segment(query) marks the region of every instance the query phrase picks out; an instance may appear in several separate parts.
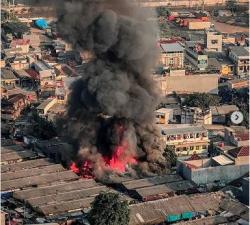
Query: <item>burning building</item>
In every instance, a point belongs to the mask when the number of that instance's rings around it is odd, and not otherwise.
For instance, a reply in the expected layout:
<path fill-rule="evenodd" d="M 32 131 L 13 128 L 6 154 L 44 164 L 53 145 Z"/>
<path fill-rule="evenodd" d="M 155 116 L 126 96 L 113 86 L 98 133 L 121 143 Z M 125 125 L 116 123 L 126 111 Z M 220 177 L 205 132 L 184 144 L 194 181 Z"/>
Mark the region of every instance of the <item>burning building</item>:
<path fill-rule="evenodd" d="M 154 171 L 159 168 L 161 155 L 160 144 L 157 139 L 158 133 L 153 123 L 154 117 L 153 113 L 157 104 L 158 98 L 153 81 L 150 75 L 151 70 L 158 58 L 156 43 L 157 25 L 146 19 L 153 15 L 149 9 L 137 7 L 125 0 L 106 0 L 102 1 L 82 0 L 66 0 L 61 4 L 52 4 L 50 0 L 49 5 L 54 5 L 57 18 L 57 26 L 62 38 L 72 45 L 75 50 L 92 52 L 94 59 L 87 63 L 79 79 L 72 84 L 68 105 L 67 115 L 64 119 L 62 131 L 64 136 L 76 146 L 77 151 L 74 158 L 75 163 L 70 166 L 76 173 L 89 173 L 85 171 L 93 171 L 95 176 L 100 176 L 105 171 L 115 171 L 121 173 L 125 172 L 128 165 L 135 165 L 145 171 Z"/>

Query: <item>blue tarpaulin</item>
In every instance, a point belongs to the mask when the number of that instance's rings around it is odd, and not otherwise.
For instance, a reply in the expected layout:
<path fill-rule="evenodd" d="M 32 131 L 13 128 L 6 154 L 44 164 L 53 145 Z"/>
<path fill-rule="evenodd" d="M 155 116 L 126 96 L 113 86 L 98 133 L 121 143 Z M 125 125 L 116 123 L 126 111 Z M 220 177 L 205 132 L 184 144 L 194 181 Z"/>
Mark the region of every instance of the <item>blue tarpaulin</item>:
<path fill-rule="evenodd" d="M 45 19 L 41 18 L 42 19 L 38 19 L 35 21 L 35 25 L 39 28 L 42 29 L 46 29 L 48 26 L 47 21 Z"/>

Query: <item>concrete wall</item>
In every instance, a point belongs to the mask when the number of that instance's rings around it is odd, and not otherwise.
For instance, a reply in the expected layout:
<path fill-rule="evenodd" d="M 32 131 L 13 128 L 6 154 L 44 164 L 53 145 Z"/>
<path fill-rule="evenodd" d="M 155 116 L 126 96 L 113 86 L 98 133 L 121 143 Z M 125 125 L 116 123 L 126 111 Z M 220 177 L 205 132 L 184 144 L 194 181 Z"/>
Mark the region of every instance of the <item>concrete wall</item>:
<path fill-rule="evenodd" d="M 221 166 L 204 168 L 196 169 L 191 169 L 186 166 L 187 165 L 181 164 L 178 169 L 178 172 L 186 178 L 186 179 L 191 180 L 197 184 L 205 184 L 212 183 L 216 181 L 224 182 L 227 183 L 236 179 L 244 175 L 248 172 L 249 172 L 249 168 L 248 165 L 235 165 Z"/>
<path fill-rule="evenodd" d="M 206 93 L 217 94 L 218 92 L 218 76 L 215 74 L 211 74 L 207 75 L 195 75 L 177 76 L 155 77 L 154 77 L 158 86 L 161 91 L 163 96 L 170 93 L 174 92 L 179 93 Z"/>

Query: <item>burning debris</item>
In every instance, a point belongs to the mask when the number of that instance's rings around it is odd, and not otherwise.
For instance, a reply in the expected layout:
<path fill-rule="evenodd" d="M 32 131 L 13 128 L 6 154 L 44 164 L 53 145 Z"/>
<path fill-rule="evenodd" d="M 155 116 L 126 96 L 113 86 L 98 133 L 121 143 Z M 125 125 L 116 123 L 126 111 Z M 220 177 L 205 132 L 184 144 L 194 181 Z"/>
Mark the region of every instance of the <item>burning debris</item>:
<path fill-rule="evenodd" d="M 93 175 L 100 178 L 104 172 L 113 171 L 124 174 L 128 165 L 135 166 L 145 172 L 158 170 L 160 158 L 162 154 L 157 131 L 153 124 L 153 112 L 157 104 L 158 99 L 153 81 L 150 75 L 150 71 L 153 67 L 157 58 L 156 37 L 157 31 L 152 21 L 147 20 L 151 15 L 150 9 L 139 8 L 125 0 L 104 0 L 100 1 L 84 0 L 71 0 L 58 4 L 54 4 L 57 13 L 58 23 L 58 29 L 62 37 L 80 51 L 89 51 L 94 55 L 94 59 L 87 64 L 81 76 L 71 87 L 71 93 L 68 105 L 68 111 L 63 132 L 70 140 L 77 144 L 78 151 L 71 166 L 72 170 L 86 177 Z"/>

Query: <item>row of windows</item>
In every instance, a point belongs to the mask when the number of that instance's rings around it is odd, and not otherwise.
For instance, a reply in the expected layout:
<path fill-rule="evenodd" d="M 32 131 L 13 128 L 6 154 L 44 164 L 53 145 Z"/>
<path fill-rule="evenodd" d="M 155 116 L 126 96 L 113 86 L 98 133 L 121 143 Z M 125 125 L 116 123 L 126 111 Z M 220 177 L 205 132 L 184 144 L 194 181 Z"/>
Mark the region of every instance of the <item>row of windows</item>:
<path fill-rule="evenodd" d="M 167 141 L 175 140 L 188 139 L 194 138 L 207 137 L 207 133 L 205 132 L 203 133 L 193 133 L 181 135 L 171 135 L 167 136 Z M 163 130 L 162 133 L 164 135 L 165 135 Z"/>
<path fill-rule="evenodd" d="M 205 150 L 207 149 L 207 146 L 205 145 L 201 145 L 203 146 L 197 146 L 183 147 L 182 148 L 180 147 L 175 149 L 176 152 L 187 151 L 198 150 L 202 150 L 200 149 Z"/>

